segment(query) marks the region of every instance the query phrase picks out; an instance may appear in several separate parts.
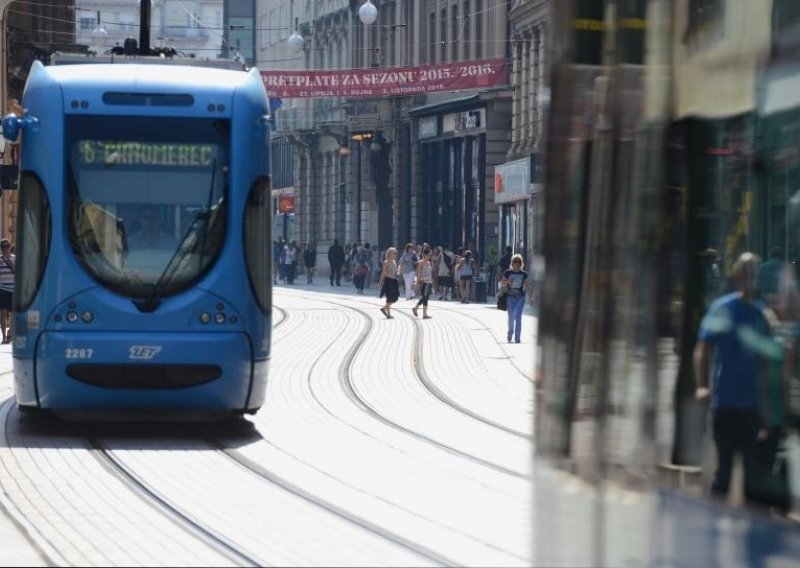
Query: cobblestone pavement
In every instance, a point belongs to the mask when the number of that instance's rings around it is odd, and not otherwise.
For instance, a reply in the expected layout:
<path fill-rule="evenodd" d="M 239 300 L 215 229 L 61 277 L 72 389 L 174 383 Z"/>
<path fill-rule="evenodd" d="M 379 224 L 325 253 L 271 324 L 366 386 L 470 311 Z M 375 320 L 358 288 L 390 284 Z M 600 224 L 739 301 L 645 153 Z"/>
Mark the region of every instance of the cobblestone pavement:
<path fill-rule="evenodd" d="M 487 304 L 464 304 L 432 300 L 429 320 L 413 318 L 410 301 L 397 302 L 392 321 L 383 317 L 375 287 L 358 296 L 350 287 L 333 288 L 325 284 L 275 287 L 273 351 L 266 404 L 248 425 L 232 432 L 166 427 L 159 429 L 78 427 L 23 417 L 6 400 L 11 394 L 9 347 L 0 348 L 0 466 L 0 565 L 380 565 L 465 565 L 526 566 L 532 564 L 532 384 L 535 317 L 526 307 L 522 344 L 505 342 L 506 314 Z M 184 520 L 191 519 L 202 529 L 188 529 Z"/>

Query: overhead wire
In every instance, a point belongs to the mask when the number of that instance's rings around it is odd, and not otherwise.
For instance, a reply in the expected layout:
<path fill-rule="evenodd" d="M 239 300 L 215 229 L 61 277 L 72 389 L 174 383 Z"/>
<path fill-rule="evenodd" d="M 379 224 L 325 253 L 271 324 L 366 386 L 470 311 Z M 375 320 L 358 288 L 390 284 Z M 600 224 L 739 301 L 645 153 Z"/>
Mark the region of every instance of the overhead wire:
<path fill-rule="evenodd" d="M 10 6 L 9 11 L 57 22 L 70 24 L 77 23 L 67 19 L 48 16 L 32 12 L 21 11 L 17 6 L 24 5 L 47 7 L 65 7 L 61 2 L 50 3 L 46 2 L 37 2 L 33 0 L 16 0 Z M 448 17 L 438 20 L 448 22 L 455 20 L 467 20 L 471 17 L 498 9 L 507 5 L 506 0 L 498 0 L 494 3 L 478 11 L 472 11 L 465 15 L 459 15 L 454 18 Z M 218 30 L 224 31 L 227 27 L 207 24 L 186 9 L 181 0 L 168 0 L 176 3 L 203 28 L 211 32 Z M 242 26 L 236 30 L 245 31 L 294 31 L 294 27 L 290 25 L 269 26 L 263 27 L 255 26 Z M 139 28 L 140 22 L 126 22 L 107 19 L 102 19 L 99 24 L 116 25 Z M 394 24 L 382 24 L 376 22 L 368 25 L 372 28 L 392 28 L 405 27 L 408 23 Z M 76 3 L 74 10 L 95 13 L 99 11 L 95 8 L 83 8 Z M 314 24 L 315 31 L 325 31 L 324 27 Z M 174 20 L 167 25 L 180 29 L 181 25 L 174 25 Z M 333 24 L 328 27 L 341 27 L 343 24 Z M 50 31 L 48 30 L 36 30 L 40 31 Z"/>

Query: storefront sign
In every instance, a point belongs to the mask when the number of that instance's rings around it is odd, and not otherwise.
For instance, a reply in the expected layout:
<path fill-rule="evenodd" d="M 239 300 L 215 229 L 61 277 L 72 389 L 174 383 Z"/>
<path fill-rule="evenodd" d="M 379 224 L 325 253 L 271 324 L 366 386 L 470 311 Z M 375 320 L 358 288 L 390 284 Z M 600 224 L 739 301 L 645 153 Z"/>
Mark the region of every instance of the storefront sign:
<path fill-rule="evenodd" d="M 418 138 L 421 139 L 433 137 L 437 136 L 439 134 L 438 129 L 438 117 L 434 116 L 419 118 L 418 125 Z"/>
<path fill-rule="evenodd" d="M 278 198 L 278 211 L 283 214 L 291 214 L 295 212 L 295 196 L 283 195 Z"/>
<path fill-rule="evenodd" d="M 531 194 L 531 159 L 528 157 L 495 166 L 495 204 L 508 203 L 529 198 Z"/>
<path fill-rule="evenodd" d="M 443 116 L 443 132 L 464 132 L 481 128 L 485 126 L 485 109 L 482 108 L 455 113 L 449 113 Z"/>
<path fill-rule="evenodd" d="M 483 127 L 483 122 L 482 118 L 483 114 L 483 109 L 477 109 L 479 110 L 468 111 L 460 113 L 456 116 L 455 125 L 456 131 L 469 130 Z"/>
<path fill-rule="evenodd" d="M 455 91 L 499 86 L 509 84 L 508 61 L 505 57 L 481 60 L 406 67 L 330 70 L 277 70 L 261 71 L 261 76 L 270 97 L 291 98 L 346 97 L 352 98 L 396 96 Z"/>

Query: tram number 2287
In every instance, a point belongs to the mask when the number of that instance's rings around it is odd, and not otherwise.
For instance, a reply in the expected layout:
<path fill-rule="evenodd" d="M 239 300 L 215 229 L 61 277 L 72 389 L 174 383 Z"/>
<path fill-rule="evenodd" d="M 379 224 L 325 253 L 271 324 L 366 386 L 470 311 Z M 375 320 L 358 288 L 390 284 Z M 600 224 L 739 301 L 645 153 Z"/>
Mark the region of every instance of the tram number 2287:
<path fill-rule="evenodd" d="M 65 348 L 65 359 L 91 359 L 93 354 L 93 349 L 89 348 Z"/>

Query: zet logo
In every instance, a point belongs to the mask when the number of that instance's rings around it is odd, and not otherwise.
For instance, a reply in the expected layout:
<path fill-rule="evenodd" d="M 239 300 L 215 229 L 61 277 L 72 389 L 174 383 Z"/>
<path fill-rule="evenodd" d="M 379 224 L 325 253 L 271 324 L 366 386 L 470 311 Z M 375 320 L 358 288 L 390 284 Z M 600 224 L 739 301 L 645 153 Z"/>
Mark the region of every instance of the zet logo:
<path fill-rule="evenodd" d="M 134 345 L 129 348 L 129 359 L 149 360 L 153 359 L 158 354 L 162 351 L 162 346 L 156 346 Z"/>

